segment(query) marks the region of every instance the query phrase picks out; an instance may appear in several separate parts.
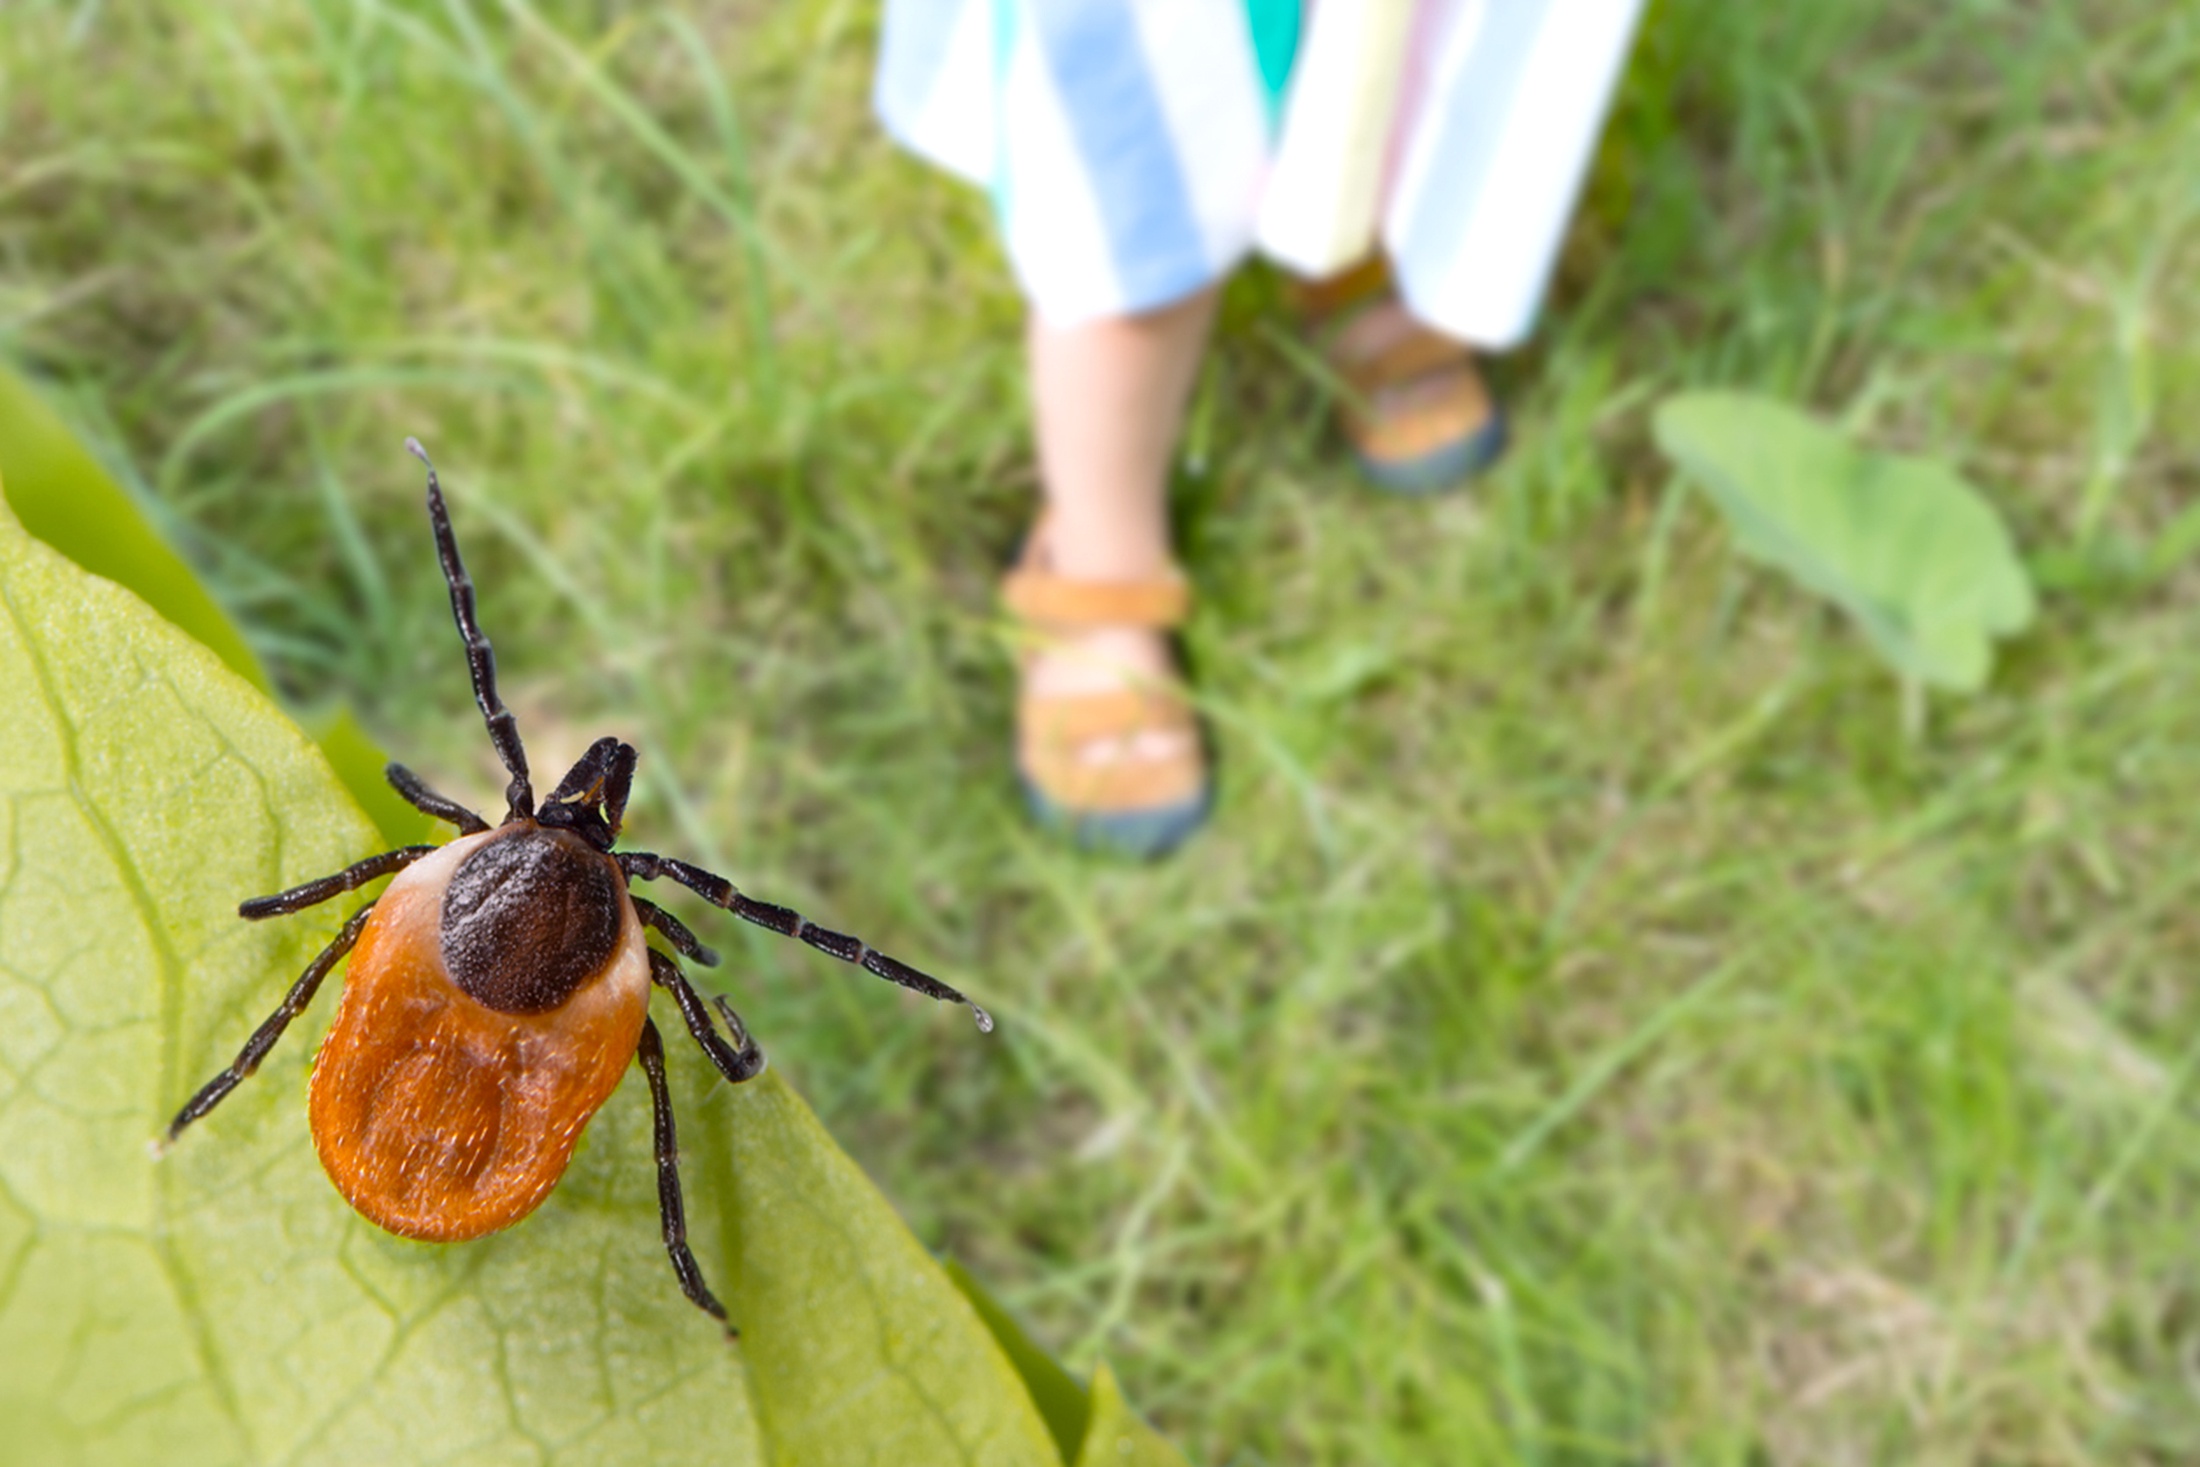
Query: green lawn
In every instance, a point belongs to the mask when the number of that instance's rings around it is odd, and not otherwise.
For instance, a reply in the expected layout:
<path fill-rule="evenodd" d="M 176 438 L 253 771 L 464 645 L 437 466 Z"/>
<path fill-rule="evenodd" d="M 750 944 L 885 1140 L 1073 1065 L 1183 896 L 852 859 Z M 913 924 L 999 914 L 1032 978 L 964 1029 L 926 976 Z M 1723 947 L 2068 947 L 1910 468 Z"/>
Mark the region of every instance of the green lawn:
<path fill-rule="evenodd" d="M 1002 1019 L 998 1036 L 715 922 L 743 1014 L 926 1239 L 966 1260 L 1080 1371 L 1106 1355 L 1152 1417 L 1204 1463 L 2171 1463 L 2200 1459 L 2200 839 L 2200 563 L 2200 211 L 2200 9 L 2170 0 L 1955 4 L 1662 0 L 1653 8 L 1537 344 L 1502 365 L 1518 447 L 1480 489 L 1433 505 L 1380 500 L 1346 472 L 1264 274 L 1233 285 L 1181 500 L 1201 607 L 1189 637 L 1222 755 L 1218 819 L 1176 862 L 1136 869 L 1067 854 L 1025 827 L 1004 757 L 1010 690 L 989 588 L 1031 504 L 1015 300 L 980 199 L 888 149 L 865 102 L 876 4 L 22 0 L 0 19 L 0 351 L 33 369 L 199 564 L 302 708 L 347 698 L 394 754 L 481 802 L 500 786 L 469 697 L 400 437 L 417 432 L 443 467 L 536 767 L 555 770 L 605 730 L 644 750 L 635 838 L 703 861 L 965 985 Z M 1648 409 L 1669 389 L 1737 385 L 1809 404 L 1880 446 L 1947 456 L 2010 518 L 2043 589 L 2042 614 L 1978 698 L 1937 700 L 1911 739 L 1894 682 L 1839 616 L 1733 557 L 1724 528 L 1649 446 Z"/>

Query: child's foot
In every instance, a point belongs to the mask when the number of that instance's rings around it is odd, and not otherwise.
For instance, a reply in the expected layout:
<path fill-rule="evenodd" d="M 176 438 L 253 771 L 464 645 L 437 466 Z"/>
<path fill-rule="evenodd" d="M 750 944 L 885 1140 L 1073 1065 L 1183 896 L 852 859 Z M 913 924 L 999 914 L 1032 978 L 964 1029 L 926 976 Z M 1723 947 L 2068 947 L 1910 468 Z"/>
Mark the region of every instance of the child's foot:
<path fill-rule="evenodd" d="M 1145 858 L 1166 853 L 1205 820 L 1211 792 L 1204 750 L 1164 633 L 1189 611 L 1189 588 L 1175 569 L 1149 582 L 1094 583 L 1065 580 L 1052 571 L 1045 552 L 1043 520 L 1003 589 L 1008 608 L 1035 635 L 1022 660 L 1017 737 L 1017 766 L 1034 813 L 1044 823 L 1064 829 L 1079 843 Z"/>
<path fill-rule="evenodd" d="M 1302 306 L 1331 364 L 1353 390 L 1353 400 L 1342 410 L 1343 424 L 1363 476 L 1379 487 L 1398 493 L 1429 493 L 1457 486 L 1495 461 L 1506 444 L 1506 420 L 1485 386 L 1471 349 L 1422 325 L 1399 303 L 1380 260 L 1302 290 Z"/>

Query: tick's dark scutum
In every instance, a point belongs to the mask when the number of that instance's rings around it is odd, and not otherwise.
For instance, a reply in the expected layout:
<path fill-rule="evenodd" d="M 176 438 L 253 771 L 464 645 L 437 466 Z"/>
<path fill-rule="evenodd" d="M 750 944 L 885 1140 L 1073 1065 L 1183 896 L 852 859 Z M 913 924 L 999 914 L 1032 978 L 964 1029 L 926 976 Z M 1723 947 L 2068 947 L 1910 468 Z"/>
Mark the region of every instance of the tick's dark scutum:
<path fill-rule="evenodd" d="M 450 975 L 463 991 L 491 1009 L 507 1013 L 541 1013 L 558 1007 L 610 960 L 621 933 L 620 879 L 611 861 L 575 836 L 527 823 L 497 835 L 467 857 L 453 874 L 443 900 L 440 932 L 441 952 Z"/>

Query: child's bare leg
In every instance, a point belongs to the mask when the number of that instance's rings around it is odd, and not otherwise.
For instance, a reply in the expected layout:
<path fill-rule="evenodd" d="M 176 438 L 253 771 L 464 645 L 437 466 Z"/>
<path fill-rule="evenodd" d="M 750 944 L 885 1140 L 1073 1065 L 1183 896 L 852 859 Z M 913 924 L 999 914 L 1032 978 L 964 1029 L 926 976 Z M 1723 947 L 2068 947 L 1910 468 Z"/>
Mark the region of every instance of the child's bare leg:
<path fill-rule="evenodd" d="M 1211 288 L 1176 304 L 1139 316 L 1102 318 L 1060 328 L 1033 317 L 1029 329 L 1029 359 L 1041 474 L 1051 517 L 1049 547 L 1056 574 L 1080 582 L 1153 581 L 1171 561 L 1165 500 L 1170 464 L 1213 319 L 1217 291 Z M 1165 679 L 1173 672 L 1165 641 L 1153 631 L 1124 627 L 1095 629 L 1037 658 L 1029 670 L 1032 691 L 1044 695 L 1102 691 L 1134 681 Z M 1146 732 L 1126 747 L 1096 747 L 1090 758 L 1159 757 L 1176 752 L 1184 735 Z"/>

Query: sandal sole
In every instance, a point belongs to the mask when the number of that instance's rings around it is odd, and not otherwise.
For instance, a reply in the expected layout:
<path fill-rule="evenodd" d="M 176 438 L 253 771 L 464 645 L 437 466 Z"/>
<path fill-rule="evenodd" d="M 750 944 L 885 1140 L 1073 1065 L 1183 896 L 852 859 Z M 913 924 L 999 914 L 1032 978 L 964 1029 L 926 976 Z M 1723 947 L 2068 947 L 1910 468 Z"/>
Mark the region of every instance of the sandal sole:
<path fill-rule="evenodd" d="M 1151 809 L 1109 812 L 1075 811 L 1056 804 L 1019 770 L 1018 779 L 1031 815 L 1039 825 L 1064 835 L 1077 848 L 1143 860 L 1155 859 L 1170 853 L 1208 820 L 1214 802 L 1211 782 L 1194 799 Z"/>
<path fill-rule="evenodd" d="M 1407 497 L 1426 497 L 1457 489 L 1479 474 L 1501 457 L 1509 441 L 1506 415 L 1499 411 L 1477 432 L 1413 459 L 1394 462 L 1379 461 L 1355 452 L 1356 464 L 1364 480 L 1381 491 Z"/>

